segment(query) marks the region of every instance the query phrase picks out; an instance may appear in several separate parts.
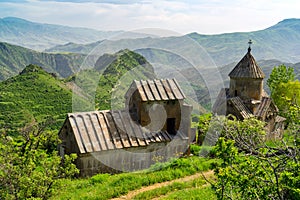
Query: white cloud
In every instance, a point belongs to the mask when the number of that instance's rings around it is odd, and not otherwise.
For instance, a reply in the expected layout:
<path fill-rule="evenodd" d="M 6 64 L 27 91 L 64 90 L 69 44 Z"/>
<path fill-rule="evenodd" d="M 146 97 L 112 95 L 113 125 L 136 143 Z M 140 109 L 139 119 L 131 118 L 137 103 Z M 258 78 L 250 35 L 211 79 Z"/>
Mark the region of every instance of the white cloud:
<path fill-rule="evenodd" d="M 126 1 L 120 0 L 91 0 L 87 1 L 79 0 L 72 1 L 66 0 L 28 0 L 26 1 L 4 1 L 0 2 L 0 17 L 11 16 L 19 17 L 34 21 L 48 23 L 60 24 L 72 26 L 76 26 L 96 28 L 102 30 L 133 30 L 143 28 L 158 28 L 167 29 L 183 33 L 196 31 L 200 33 L 217 33 L 256 30 L 266 28 L 285 18 L 300 18 L 300 14 L 297 10 L 300 6 L 297 0 L 285 0 L 287 1 L 275 0 L 271 1 L 265 0 L 230 0 L 226 1 L 216 0 L 189 0 L 185 1 L 173 0 L 143 0 L 145 1 L 131 0 Z"/>

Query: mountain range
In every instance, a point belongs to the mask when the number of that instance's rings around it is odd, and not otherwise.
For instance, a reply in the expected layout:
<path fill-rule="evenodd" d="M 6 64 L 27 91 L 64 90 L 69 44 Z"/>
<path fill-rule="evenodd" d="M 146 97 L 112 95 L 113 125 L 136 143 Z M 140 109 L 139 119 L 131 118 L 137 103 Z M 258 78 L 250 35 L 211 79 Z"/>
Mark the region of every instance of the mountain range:
<path fill-rule="evenodd" d="M 293 63 L 300 62 L 300 19 L 286 19 L 266 29 L 250 32 L 244 32 L 228 33 L 212 35 L 207 35 L 195 33 L 191 33 L 180 37 L 153 37 L 149 34 L 141 35 L 135 35 L 139 38 L 133 38 L 120 40 L 114 40 L 108 44 L 113 45 L 125 44 L 128 49 L 135 50 L 130 48 L 132 43 L 137 44 L 148 44 L 159 43 L 163 46 L 168 43 L 177 42 L 181 40 L 186 36 L 197 42 L 209 55 L 218 66 L 226 65 L 239 59 L 241 53 L 245 52 L 249 38 L 253 41 L 253 53 L 257 60 L 265 60 L 274 59 L 286 62 Z M 97 46 L 101 45 L 102 41 L 120 34 L 127 35 L 122 31 L 102 31 L 84 28 L 70 27 L 58 25 L 37 23 L 18 18 L 10 17 L 0 19 L 0 41 L 9 43 L 40 51 L 55 52 L 69 52 L 87 54 Z"/>
<path fill-rule="evenodd" d="M 19 18 L 13 17 L 7 17 L 0 19 L 0 41 L 9 43 L 25 47 L 32 49 L 41 51 L 47 48 L 60 44 L 64 44 L 69 42 L 80 43 L 88 43 L 93 42 L 107 38 L 118 34 L 123 31 L 101 31 L 92 29 L 84 28 L 72 27 L 50 24 L 45 24 L 33 22 Z"/>
<path fill-rule="evenodd" d="M 204 35 L 193 33 L 179 37 L 155 37 L 133 38 L 114 40 L 109 40 L 101 38 L 118 32 L 104 32 L 86 29 L 35 23 L 15 18 L 5 18 L 0 21 L 0 41 L 7 41 L 19 45 L 15 45 L 5 42 L 0 42 L 0 127 L 19 128 L 27 122 L 44 119 L 48 116 L 52 116 L 57 121 L 53 129 L 57 130 L 68 112 L 74 111 L 74 97 L 77 111 L 89 109 L 109 109 L 112 104 L 112 94 L 117 99 L 124 95 L 128 85 L 124 84 L 124 76 L 130 80 L 136 77 L 141 79 L 152 78 L 161 78 L 157 74 L 168 77 L 179 76 L 182 87 L 187 96 L 196 95 L 188 101 L 201 113 L 210 109 L 211 103 L 208 87 L 204 80 L 189 61 L 198 56 L 202 59 L 212 60 L 218 66 L 213 70 L 218 70 L 225 85 L 228 85 L 228 74 L 247 51 L 249 38 L 253 41 L 252 48 L 252 53 L 266 75 L 266 81 L 274 67 L 283 64 L 294 67 L 298 80 L 300 76 L 300 47 L 298 42 L 300 38 L 300 19 L 294 19 L 284 20 L 273 26 L 264 30 L 246 33 L 233 33 L 214 35 Z M 78 72 L 81 67 L 90 57 L 93 61 L 89 69 Z M 94 49 L 101 51 L 106 48 L 114 53 L 111 55 L 104 51 L 102 55 L 93 54 Z M 191 49 L 195 45 L 203 50 L 201 55 Z M 205 71 L 202 76 L 210 72 L 209 66 L 204 66 L 200 69 Z M 38 47 L 49 48 L 45 51 L 39 51 L 28 48 L 34 48 Z M 132 70 L 139 66 L 143 68 L 142 72 Z M 168 51 L 168 48 L 180 49 L 178 52 Z M 71 31 L 66 44 L 64 37 Z M 188 59 L 180 54 L 193 55 Z M 94 99 L 95 105 L 90 108 L 90 104 Z M 82 39 L 90 34 L 89 39 Z M 123 102 L 116 102 L 118 107 Z M 102 77 L 98 77 L 100 73 L 104 73 Z M 188 39 L 188 45 L 183 44 Z M 74 87 L 79 89 L 72 91 Z M 41 38 L 45 37 L 45 41 Z"/>
<path fill-rule="evenodd" d="M 196 42 L 200 47 L 204 49 L 216 64 L 219 67 L 239 60 L 241 56 L 247 49 L 247 42 L 251 39 L 253 43 L 252 46 L 253 54 L 257 60 L 270 60 L 275 59 L 284 62 L 293 63 L 300 62 L 300 19 L 286 19 L 273 26 L 262 30 L 250 32 L 245 32 L 231 33 L 212 35 L 206 35 L 195 33 L 191 33 L 187 35 L 179 37 L 156 38 L 150 37 L 113 41 L 105 41 L 106 45 L 110 45 L 111 47 L 118 46 L 125 46 L 131 50 L 135 50 L 134 47 L 139 46 L 149 46 L 160 44 L 161 47 L 171 44 L 180 44 L 181 41 L 188 40 L 185 38 L 189 38 Z M 83 45 L 70 43 L 63 45 L 59 45 L 46 50 L 48 52 L 63 52 L 86 53 L 91 52 L 97 45 L 101 47 L 102 43 L 98 41 L 97 42 Z"/>

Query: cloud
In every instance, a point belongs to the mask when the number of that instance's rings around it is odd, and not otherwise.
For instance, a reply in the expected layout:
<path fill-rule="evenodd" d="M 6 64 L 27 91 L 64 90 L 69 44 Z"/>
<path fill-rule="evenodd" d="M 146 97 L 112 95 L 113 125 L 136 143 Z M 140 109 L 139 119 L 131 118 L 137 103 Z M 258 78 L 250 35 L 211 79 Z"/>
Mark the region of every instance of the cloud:
<path fill-rule="evenodd" d="M 41 0 L 39 1 L 61 2 L 78 3 L 94 3 L 111 4 L 122 4 L 120 5 L 127 4 L 133 4 L 137 3 L 140 4 L 147 3 L 147 1 L 143 0 L 125 0 L 127 1 L 121 0 Z"/>
<path fill-rule="evenodd" d="M 182 33 L 187 33 L 195 31 L 201 33 L 218 33 L 256 30 L 266 28 L 285 18 L 300 18 L 300 14 L 297 9 L 300 5 L 297 0 L 288 0 L 284 1 L 278 0 L 271 1 L 249 0 L 230 0 L 226 1 L 218 0 L 189 0 L 185 1 L 175 0 L 90 0 L 86 1 L 80 0 L 28 0 L 14 1 L 0 1 L 0 17 L 11 16 L 19 17 L 38 22 L 58 24 L 73 26 L 88 27 L 103 30 L 133 30 L 143 28 L 159 28 L 166 29 Z"/>

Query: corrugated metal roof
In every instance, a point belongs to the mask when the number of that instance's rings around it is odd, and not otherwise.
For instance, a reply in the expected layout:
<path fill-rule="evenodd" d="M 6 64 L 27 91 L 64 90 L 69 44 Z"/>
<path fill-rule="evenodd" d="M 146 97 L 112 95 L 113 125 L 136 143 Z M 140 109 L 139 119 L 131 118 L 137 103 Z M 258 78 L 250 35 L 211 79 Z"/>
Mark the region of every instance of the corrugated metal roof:
<path fill-rule="evenodd" d="M 251 55 L 250 50 L 247 53 L 235 67 L 229 74 L 229 77 L 234 78 L 264 78 L 265 76 L 265 75 L 262 70 L 257 64 L 253 56 Z"/>
<path fill-rule="evenodd" d="M 132 92 L 132 88 L 134 88 L 134 90 L 138 90 L 139 93 L 141 97 L 142 101 L 150 101 L 171 100 L 175 100 L 175 99 L 179 100 L 184 99 L 186 98 L 180 87 L 175 79 L 161 79 L 159 80 L 152 80 L 142 81 L 144 80 L 136 81 L 136 80 L 132 83 L 130 91 Z"/>
<path fill-rule="evenodd" d="M 272 102 L 271 98 L 267 97 L 263 97 L 260 104 L 259 105 L 255 113 L 254 112 L 255 116 L 256 116 L 260 118 L 264 119 L 269 108 Z"/>
<path fill-rule="evenodd" d="M 232 105 L 241 115 L 244 119 L 246 119 L 254 116 L 253 115 L 251 112 L 245 105 L 242 101 L 240 97 L 232 97 L 234 98 L 230 98 L 229 100 L 232 104 Z"/>
<path fill-rule="evenodd" d="M 167 142 L 171 141 L 174 136 L 169 134 L 165 131 L 162 131 L 154 133 L 143 129 L 131 119 L 130 115 L 125 110 L 119 111 L 107 111 L 94 111 L 90 112 L 74 113 L 68 114 L 68 118 L 75 137 L 76 142 L 78 146 L 80 153 L 88 153 L 92 152 L 108 150 L 113 149 L 117 149 L 140 146 L 146 146 L 152 142 Z"/>

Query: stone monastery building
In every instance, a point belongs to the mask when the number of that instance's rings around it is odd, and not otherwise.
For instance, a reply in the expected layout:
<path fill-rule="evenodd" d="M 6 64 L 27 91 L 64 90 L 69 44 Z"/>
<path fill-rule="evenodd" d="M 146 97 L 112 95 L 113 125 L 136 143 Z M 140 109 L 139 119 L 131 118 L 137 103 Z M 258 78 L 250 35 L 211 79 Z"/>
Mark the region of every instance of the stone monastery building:
<path fill-rule="evenodd" d="M 251 117 L 255 117 L 267 123 L 265 127 L 269 137 L 274 138 L 281 137 L 284 126 L 285 118 L 278 115 L 278 109 L 272 100 L 264 90 L 263 87 L 263 79 L 266 77 L 262 70 L 257 64 L 254 58 L 251 53 L 251 49 L 249 45 L 248 51 L 244 57 L 240 61 L 233 69 L 229 74 L 230 80 L 230 84 L 229 88 L 222 88 L 213 107 L 213 113 L 220 115 L 227 115 L 231 114 L 240 120 L 246 119 Z"/>

